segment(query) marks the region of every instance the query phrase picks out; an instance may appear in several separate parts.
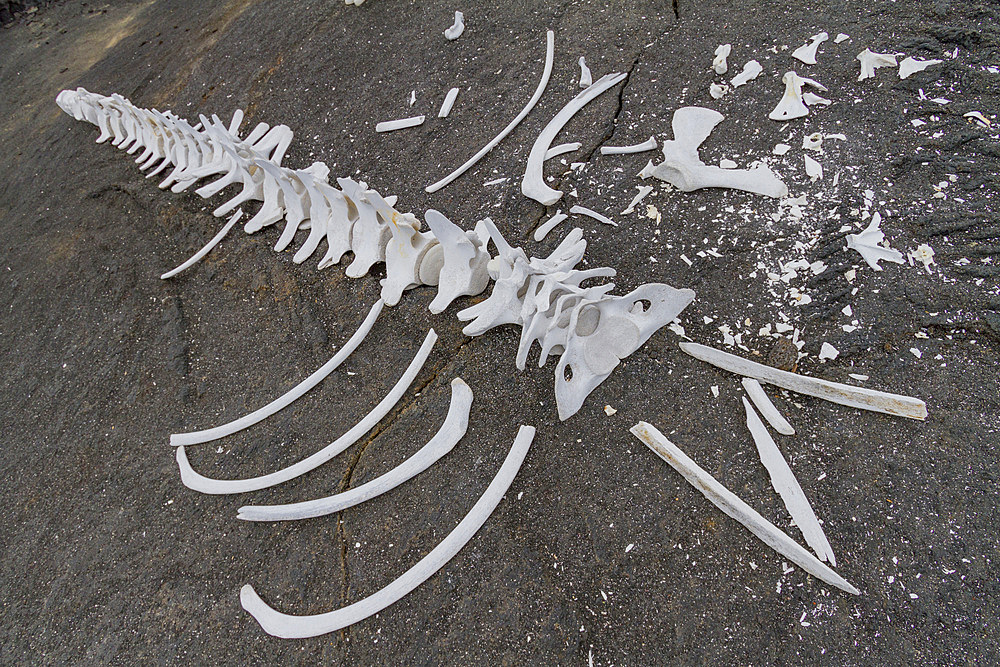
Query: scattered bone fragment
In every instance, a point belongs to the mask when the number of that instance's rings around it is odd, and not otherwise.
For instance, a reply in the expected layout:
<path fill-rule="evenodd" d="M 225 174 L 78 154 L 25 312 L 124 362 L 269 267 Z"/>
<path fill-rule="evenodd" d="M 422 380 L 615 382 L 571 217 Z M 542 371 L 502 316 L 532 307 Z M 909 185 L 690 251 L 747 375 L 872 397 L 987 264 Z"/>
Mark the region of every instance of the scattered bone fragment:
<path fill-rule="evenodd" d="M 829 343 L 824 341 L 822 344 L 820 351 L 817 358 L 822 361 L 827 359 L 834 360 L 839 356 L 839 350 Z"/>
<path fill-rule="evenodd" d="M 990 128 L 992 124 L 991 120 L 978 111 L 971 111 L 963 114 L 964 117 L 973 119 L 977 123 L 986 128 Z"/>
<path fill-rule="evenodd" d="M 592 218 L 604 224 L 617 227 L 619 223 L 616 223 L 606 216 L 588 208 L 576 205 L 569 209 L 571 214 L 581 214 Z"/>
<path fill-rule="evenodd" d="M 415 104 L 417 96 L 416 97 L 416 92 L 414 89 L 411 93 L 409 100 L 409 106 L 413 106 Z"/>
<path fill-rule="evenodd" d="M 881 216 L 877 211 L 872 217 L 867 228 L 859 234 L 850 234 L 846 235 L 847 244 L 846 248 L 856 250 L 863 257 L 870 267 L 877 271 L 883 270 L 878 261 L 884 260 L 900 264 L 904 262 L 902 253 L 891 248 L 882 245 L 885 240 L 885 234 L 880 230 Z"/>
<path fill-rule="evenodd" d="M 444 118 L 448 117 L 457 98 L 459 92 L 459 88 L 453 86 L 448 92 L 443 103 L 438 115 L 439 118 Z"/>
<path fill-rule="evenodd" d="M 817 132 L 803 136 L 803 141 L 802 148 L 808 150 L 816 151 L 818 152 L 822 151 L 823 134 L 819 132 Z"/>
<path fill-rule="evenodd" d="M 930 266 L 935 263 L 934 258 L 935 252 L 928 244 L 922 244 L 918 246 L 916 250 L 909 253 L 910 260 L 912 265 L 914 260 L 921 262 L 928 274 L 932 273 Z"/>
<path fill-rule="evenodd" d="M 944 62 L 938 59 L 930 59 L 924 60 L 911 57 L 905 57 L 899 64 L 898 75 L 900 79 L 905 79 L 913 74 L 924 70 L 931 66 Z"/>
<path fill-rule="evenodd" d="M 750 81 L 758 77 L 763 71 L 761 64 L 756 60 L 749 60 L 744 66 L 742 71 L 729 82 L 734 89 L 746 84 Z"/>
<path fill-rule="evenodd" d="M 803 98 L 802 85 L 810 85 L 822 91 L 828 90 L 813 79 L 798 76 L 795 71 L 789 71 L 782 77 L 782 81 L 785 85 L 785 91 L 777 106 L 769 115 L 771 120 L 783 121 L 806 116 L 810 113 Z"/>
<path fill-rule="evenodd" d="M 722 44 L 715 51 L 715 57 L 713 60 L 712 67 L 716 73 L 721 75 L 727 73 L 728 69 L 727 59 L 731 52 L 732 48 L 731 44 Z"/>
<path fill-rule="evenodd" d="M 543 176 L 544 158 L 557 134 L 570 119 L 589 102 L 626 78 L 625 73 L 611 73 L 604 76 L 589 87 L 582 91 L 563 107 L 541 132 L 534 143 L 528 157 L 526 170 L 522 181 L 521 190 L 524 195 L 547 206 L 552 205 L 560 199 L 563 193 L 546 186 Z"/>
<path fill-rule="evenodd" d="M 374 303 L 366 317 L 356 331 L 338 352 L 322 366 L 293 388 L 278 398 L 255 411 L 228 423 L 205 430 L 174 434 L 170 435 L 170 445 L 175 446 L 188 446 L 207 442 L 225 437 L 255 424 L 278 412 L 289 405 L 317 385 L 342 363 L 363 341 L 374 325 L 384 306 L 384 302 L 380 299 Z"/>
<path fill-rule="evenodd" d="M 536 242 L 541 242 L 547 235 L 553 229 L 570 216 L 567 215 L 558 210 L 553 216 L 539 226 L 535 231 L 533 237 Z"/>
<path fill-rule="evenodd" d="M 238 518 L 250 521 L 285 521 L 325 516 L 359 504 L 389 491 L 424 471 L 453 449 L 458 442 L 466 433 L 473 396 L 471 389 L 460 377 L 451 382 L 451 403 L 445 419 L 437 433 L 420 449 L 408 459 L 388 472 L 366 483 L 343 492 L 322 498 L 282 505 L 249 505 L 239 508 Z"/>
<path fill-rule="evenodd" d="M 449 41 L 453 41 L 459 38 L 463 33 L 465 28 L 464 19 L 464 14 L 460 11 L 456 11 L 453 25 L 444 31 L 444 35 Z"/>
<path fill-rule="evenodd" d="M 795 435 L 795 430 L 773 404 L 760 384 L 755 378 L 742 378 L 742 385 L 754 404 L 771 426 L 778 432 L 784 435 Z"/>
<path fill-rule="evenodd" d="M 557 156 L 577 150 L 583 145 L 579 142 L 572 142 L 551 147 L 546 153 L 544 158 L 546 161 Z"/>
<path fill-rule="evenodd" d="M 187 260 L 178 266 L 160 276 L 161 279 L 168 279 L 191 267 L 202 259 L 216 246 L 224 239 L 235 224 L 243 215 L 242 209 L 238 209 L 235 213 L 218 233 L 206 244 Z"/>
<path fill-rule="evenodd" d="M 635 210 L 635 206 L 639 204 L 642 200 L 652 192 L 654 188 L 651 186 L 643 186 L 637 186 L 638 192 L 633 198 L 627 208 L 622 211 L 623 215 L 631 214 Z"/>
<path fill-rule="evenodd" d="M 835 44 L 839 44 L 849 39 L 850 39 L 849 35 L 843 33 L 839 33 L 833 40 Z"/>
<path fill-rule="evenodd" d="M 821 164 L 808 155 L 804 155 L 805 170 L 811 181 L 815 182 L 817 180 L 821 179 L 823 175 L 823 169 Z"/>
<path fill-rule="evenodd" d="M 483 183 L 484 187 L 487 187 L 504 183 L 510 180 L 509 177 L 501 177 L 490 180 Z"/>
<path fill-rule="evenodd" d="M 729 91 L 729 87 L 727 85 L 715 83 L 710 84 L 710 96 L 714 99 L 721 99 Z"/>
<path fill-rule="evenodd" d="M 805 91 L 802 96 L 803 102 L 808 106 L 814 106 L 819 105 L 828 106 L 832 104 L 832 101 L 809 91 Z"/>
<path fill-rule="evenodd" d="M 503 140 L 528 114 L 535 106 L 545 90 L 550 77 L 554 60 L 554 31 L 548 30 L 546 38 L 546 58 L 542 76 L 538 86 L 531 98 L 519 114 L 495 137 L 467 161 L 455 170 L 440 180 L 425 188 L 426 192 L 433 193 L 449 184 L 478 162 L 483 156 Z"/>
<path fill-rule="evenodd" d="M 589 68 L 586 64 L 584 56 L 581 56 L 578 61 L 581 69 L 581 73 L 579 83 L 579 88 L 586 88 L 593 84 L 592 74 Z"/>
<path fill-rule="evenodd" d="M 535 434 L 535 429 L 530 426 L 521 426 L 510 450 L 499 470 L 484 493 L 458 525 L 426 556 L 390 584 L 362 600 L 330 612 L 307 616 L 296 616 L 278 612 L 263 601 L 251 585 L 244 585 L 240 592 L 241 605 L 253 616 L 267 633 L 281 638 L 305 638 L 330 633 L 363 620 L 385 609 L 415 589 L 439 570 L 466 545 L 494 511 L 510 487 L 526 456 Z"/>
<path fill-rule="evenodd" d="M 773 147 L 772 153 L 779 156 L 783 156 L 790 150 L 791 146 L 787 144 L 782 143 L 778 143 Z"/>
<path fill-rule="evenodd" d="M 425 116 L 423 115 L 391 121 L 384 121 L 377 124 L 375 130 L 380 133 L 388 132 L 418 126 L 424 123 Z"/>
<path fill-rule="evenodd" d="M 673 185 L 679 189 L 686 192 L 708 187 L 734 188 L 776 198 L 787 196 L 787 187 L 766 165 L 760 163 L 748 170 L 725 169 L 705 164 L 698 155 L 698 148 L 707 138 L 715 126 L 724 119 L 723 115 L 713 110 L 701 107 L 683 107 L 674 112 L 672 120 L 674 139 L 662 142 L 664 161 L 652 170 L 652 175 Z"/>
<path fill-rule="evenodd" d="M 622 154 L 629 154 L 643 152 L 657 149 L 657 144 L 655 137 L 651 136 L 647 141 L 637 144 L 617 147 L 611 146 L 603 146 L 599 149 L 602 155 Z"/>
<path fill-rule="evenodd" d="M 817 50 L 820 44 L 828 40 L 828 34 L 824 31 L 812 36 L 810 42 L 794 50 L 791 56 L 807 64 L 817 64 Z"/>
<path fill-rule="evenodd" d="M 652 161 L 653 160 L 649 160 L 643 169 L 636 175 L 645 180 L 654 175 L 655 167 Z"/>
<path fill-rule="evenodd" d="M 735 161 L 725 158 L 721 158 L 719 164 L 720 168 L 725 169 L 736 169 L 738 165 Z"/>
<path fill-rule="evenodd" d="M 608 416 L 612 416 L 617 413 L 616 409 L 609 405 L 605 405 L 603 409 L 604 409 L 605 414 Z"/>
<path fill-rule="evenodd" d="M 897 67 L 897 62 L 895 54 L 883 54 L 872 52 L 868 47 L 862 52 L 855 57 L 860 63 L 860 73 L 857 81 L 861 81 L 875 76 L 875 69 L 885 67 Z"/>
<path fill-rule="evenodd" d="M 785 459 L 764 425 L 745 397 L 743 401 L 747 419 L 747 424 L 758 450 L 761 461 L 767 470 L 773 487 L 778 494 L 792 518 L 801 531 L 806 542 L 813 550 L 821 561 L 829 562 L 832 567 L 836 567 L 836 560 L 831 547 L 809 502 Z"/>
<path fill-rule="evenodd" d="M 759 364 L 701 344 L 684 342 L 679 345 L 685 353 L 722 369 L 793 391 L 843 405 L 919 420 L 927 419 L 927 408 L 924 402 L 916 398 L 851 386 L 802 375 Z"/>
<path fill-rule="evenodd" d="M 787 535 L 764 518 L 695 463 L 653 426 L 645 422 L 639 422 L 629 431 L 647 445 L 652 451 L 669 464 L 700 492 L 723 512 L 743 525 L 766 544 L 789 559 L 810 574 L 849 593 L 860 595 L 859 591 Z"/>

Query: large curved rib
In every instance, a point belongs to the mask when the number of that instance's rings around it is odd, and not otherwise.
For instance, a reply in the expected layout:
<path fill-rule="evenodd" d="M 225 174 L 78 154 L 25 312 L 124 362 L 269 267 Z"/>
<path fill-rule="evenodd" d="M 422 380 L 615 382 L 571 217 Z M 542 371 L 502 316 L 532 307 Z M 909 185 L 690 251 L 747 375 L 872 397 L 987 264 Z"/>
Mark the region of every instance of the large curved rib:
<path fill-rule="evenodd" d="M 167 279 L 172 277 L 192 266 L 203 258 L 219 243 L 223 240 L 235 224 L 243 215 L 242 209 L 238 209 L 220 231 L 210 241 L 187 260 L 175 268 L 161 275 L 160 279 Z"/>
<path fill-rule="evenodd" d="M 500 469 L 482 496 L 454 530 L 425 557 L 401 576 L 372 595 L 340 609 L 312 616 L 296 616 L 281 613 L 268 606 L 257 594 L 251 585 L 243 585 L 240 594 L 241 604 L 260 624 L 267 633 L 284 638 L 305 638 L 333 632 L 365 619 L 383 610 L 409 593 L 434 574 L 459 552 L 482 526 L 497 506 L 508 489 L 523 462 L 535 434 L 535 429 L 530 426 L 521 426 L 510 451 Z"/>
<path fill-rule="evenodd" d="M 290 504 L 262 506 L 244 506 L 239 509 L 238 519 L 251 521 L 272 521 L 305 519 L 328 515 L 369 500 L 393 489 L 424 471 L 453 449 L 458 442 L 466 433 L 473 396 L 471 389 L 460 377 L 451 382 L 452 393 L 450 406 L 445 421 L 434 437 L 412 456 L 395 468 L 360 486 L 328 497 Z"/>
<path fill-rule="evenodd" d="M 222 480 L 205 477 L 194 471 L 190 465 L 183 446 L 178 447 L 176 457 L 179 466 L 182 482 L 189 488 L 208 494 L 222 494 L 241 493 L 271 487 L 299 476 L 316 468 L 339 454 L 356 442 L 362 435 L 372 429 L 398 402 L 421 369 L 437 339 L 436 333 L 431 329 L 411 363 L 392 389 L 372 411 L 339 438 L 316 453 L 292 465 L 270 474 L 252 478 L 233 480 Z"/>
<path fill-rule="evenodd" d="M 426 193 L 433 193 L 449 184 L 478 162 L 483 156 L 498 144 L 522 121 L 538 102 L 546 87 L 552 71 L 554 59 L 554 33 L 550 29 L 547 33 L 546 59 L 541 80 L 535 92 L 527 104 L 517 116 L 492 140 L 466 162 L 458 168 L 437 182 L 425 188 Z"/>
<path fill-rule="evenodd" d="M 338 352 L 322 366 L 288 392 L 273 401 L 253 412 L 223 425 L 199 431 L 171 434 L 170 441 L 171 446 L 184 446 L 204 443 L 230 435 L 251 426 L 276 413 L 289 405 L 317 385 L 342 363 L 362 342 L 373 327 L 385 303 L 380 299 L 373 305 L 365 319 L 354 334 Z"/>

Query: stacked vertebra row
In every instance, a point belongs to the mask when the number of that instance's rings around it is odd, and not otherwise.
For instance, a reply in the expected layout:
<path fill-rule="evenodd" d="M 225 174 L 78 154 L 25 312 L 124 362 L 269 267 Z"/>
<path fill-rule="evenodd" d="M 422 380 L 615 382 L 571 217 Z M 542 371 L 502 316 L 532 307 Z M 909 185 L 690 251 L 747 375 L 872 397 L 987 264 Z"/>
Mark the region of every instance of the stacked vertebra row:
<path fill-rule="evenodd" d="M 135 161 L 152 176 L 173 167 L 159 187 L 180 193 L 202 179 L 218 177 L 195 192 L 206 199 L 231 185 L 241 185 L 241 191 L 213 212 L 224 217 L 252 199 L 264 203 L 243 228 L 250 234 L 284 219 L 286 224 L 274 249 L 281 252 L 290 245 L 298 229 L 310 232 L 292 259 L 298 264 L 312 256 L 325 239 L 328 247 L 317 268 L 338 264 L 349 250 L 355 256 L 345 273 L 350 277 L 362 277 L 379 261 L 387 265 L 381 296 L 387 305 L 396 305 L 404 291 L 423 285 L 438 286 L 438 294 L 429 306 L 433 314 L 443 311 L 457 297 L 482 293 L 491 278 L 497 282 L 489 299 L 459 313 L 461 320 L 475 320 L 463 330 L 472 337 L 501 324 L 520 324 L 523 330 L 516 365 L 523 370 L 529 349 L 536 340 L 541 346 L 540 367 L 550 354 L 562 354 L 556 370 L 556 399 L 561 420 L 577 412 L 588 394 L 608 376 L 621 359 L 635 351 L 657 330 L 671 321 L 695 297 L 691 290 L 676 290 L 664 284 L 647 284 L 624 296 L 609 296 L 613 284 L 584 288 L 580 284 L 588 278 L 614 276 L 614 269 L 575 270 L 587 246 L 580 230 L 574 230 L 548 259 L 529 258 L 522 249 L 509 246 L 489 219 L 479 222 L 473 231 L 464 231 L 434 209 L 424 216 L 430 231 L 420 231 L 421 223 L 413 214 L 397 212 L 394 197 L 383 197 L 363 182 L 337 178 L 338 189 L 328 182 L 329 169 L 322 161 L 298 171 L 280 165 L 293 136 L 288 126 L 259 123 L 244 139 L 237 134 L 244 114 L 238 109 L 228 127 L 216 116 L 202 117 L 196 127 L 171 113 L 139 108 L 119 95 L 106 97 L 80 89 L 61 91 L 56 101 L 63 110 L 102 129 L 97 143 L 110 140 L 131 155 L 143 149 Z M 492 240 L 500 255 L 491 259 L 486 245 Z"/>

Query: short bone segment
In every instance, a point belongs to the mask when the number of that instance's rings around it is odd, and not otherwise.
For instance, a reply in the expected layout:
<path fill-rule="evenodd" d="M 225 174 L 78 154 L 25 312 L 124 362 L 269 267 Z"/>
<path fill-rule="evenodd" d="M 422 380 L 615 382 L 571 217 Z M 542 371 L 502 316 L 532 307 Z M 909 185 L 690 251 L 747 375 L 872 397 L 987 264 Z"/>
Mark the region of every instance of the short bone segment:
<path fill-rule="evenodd" d="M 262 600 L 251 585 L 244 585 L 240 592 L 241 605 L 258 621 L 266 633 L 283 638 L 302 638 L 313 637 L 336 631 L 363 620 L 387 608 L 415 589 L 433 575 L 461 550 L 483 525 L 498 505 L 511 485 L 525 458 L 535 434 L 535 429 L 530 426 L 521 426 L 510 450 L 499 470 L 484 493 L 455 529 L 426 556 L 397 579 L 375 593 L 348 606 L 325 613 L 308 616 L 289 615 L 275 610 Z"/>

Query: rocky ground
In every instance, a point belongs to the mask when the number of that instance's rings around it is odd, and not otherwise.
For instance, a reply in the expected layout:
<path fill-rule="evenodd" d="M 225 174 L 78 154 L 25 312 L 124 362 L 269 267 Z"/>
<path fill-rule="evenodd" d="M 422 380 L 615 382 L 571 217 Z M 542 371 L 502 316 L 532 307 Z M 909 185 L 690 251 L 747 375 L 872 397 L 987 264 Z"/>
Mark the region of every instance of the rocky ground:
<path fill-rule="evenodd" d="M 990 2 L 629 2 L 503 2 L 461 6 L 438 2 L 205 2 L 57 2 L 15 17 L 0 33 L 0 259 L 7 286 L 0 294 L 4 456 L 0 468 L 0 661 L 6 664 L 588 664 L 989 664 L 998 657 L 997 486 L 1000 223 L 997 216 L 1000 11 Z M 426 310 L 434 290 L 416 289 L 382 316 L 368 339 L 333 376 L 290 408 L 248 431 L 189 452 L 195 468 L 220 478 L 267 473 L 311 453 L 355 423 L 389 389 L 432 325 L 442 339 L 402 404 L 357 446 L 308 476 L 246 497 L 202 496 L 181 485 L 167 435 L 233 419 L 282 393 L 324 362 L 350 336 L 379 293 L 376 277 L 348 280 L 340 266 L 321 271 L 271 251 L 278 231 L 228 237 L 202 264 L 168 282 L 157 278 L 208 240 L 221 223 L 210 212 L 221 200 L 159 191 L 118 149 L 93 143 L 97 129 L 63 114 L 53 102 L 59 90 L 78 86 L 189 117 L 245 109 L 249 122 L 287 123 L 297 133 L 285 165 L 325 161 L 335 176 L 355 175 L 416 213 L 436 207 L 466 229 L 488 214 L 513 243 L 545 255 L 574 223 L 585 228 L 590 266 L 615 266 L 619 294 L 652 280 L 698 291 L 679 321 L 687 338 L 762 360 L 793 339 L 802 342 L 799 372 L 923 398 L 930 418 L 920 423 L 773 392 L 798 434 L 777 441 L 824 524 L 842 574 L 862 591 L 849 597 L 793 567 L 720 512 L 627 432 L 638 419 L 652 422 L 720 481 L 798 540 L 745 428 L 739 379 L 679 352 L 680 328 L 662 330 L 618 368 L 570 421 L 556 419 L 552 367 L 514 369 L 518 330 L 509 326 L 469 340 L 454 315 L 468 300 L 435 317 Z M 317 613 L 356 601 L 384 586 L 431 550 L 461 519 L 492 479 L 520 424 L 535 424 L 538 436 L 508 495 L 468 547 L 419 589 L 377 616 L 333 635 L 293 641 L 270 638 L 238 604 L 245 582 L 283 612 Z M 633 215 L 621 215 L 651 154 L 602 156 L 597 147 L 671 138 L 671 113 L 683 105 L 705 105 L 726 115 L 701 150 L 705 162 L 767 160 L 788 184 L 796 205 L 727 189 L 684 193 L 658 186 Z M 403 488 L 332 517 L 277 525 L 236 521 L 239 505 L 310 499 L 375 478 L 411 455 L 438 428 L 456 375 L 470 383 L 476 397 L 468 434 L 449 455 Z M 557 140 L 583 142 L 579 152 L 546 163 L 546 172 L 569 196 L 547 211 L 518 191 L 529 148 L 542 128 L 577 90 L 580 54 L 596 75 L 627 71 L 627 81 L 578 113 Z M 555 68 L 545 96 L 512 135 L 460 180 L 431 196 L 422 188 L 465 160 L 522 109 L 541 76 L 545 29 L 556 31 Z M 877 273 L 843 245 L 876 211 L 890 244 L 905 254 L 928 244 L 935 263 L 887 264 Z M 833 104 L 787 124 L 768 120 L 790 68 L 823 83 Z M 889 67 L 859 83 L 856 55 L 865 48 L 944 61 L 903 81 Z M 549 214 L 577 203 L 611 215 L 619 228 L 576 217 L 538 245 L 529 235 Z M 823 179 L 804 175 L 802 137 L 813 132 L 845 135 L 823 143 Z M 716 101 L 708 85 L 729 79 L 754 57 L 765 74 Z M 821 29 L 831 33 L 814 66 L 791 59 L 791 51 Z M 375 123 L 419 113 L 429 116 L 421 128 L 376 135 Z M 465 11 L 467 32 L 453 43 L 441 36 L 457 8 Z M 733 44 L 726 78 L 709 69 L 716 46 Z M 450 118 L 435 115 L 451 86 L 462 88 Z M 840 351 L 834 361 L 817 358 L 823 341 Z M 963 116 L 972 110 L 994 120 L 989 128 Z M 784 157 L 771 154 L 779 141 L 793 147 Z"/>

